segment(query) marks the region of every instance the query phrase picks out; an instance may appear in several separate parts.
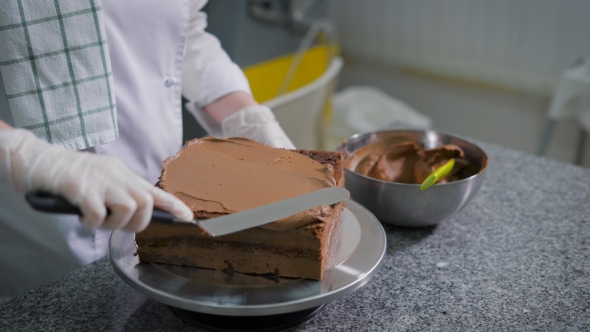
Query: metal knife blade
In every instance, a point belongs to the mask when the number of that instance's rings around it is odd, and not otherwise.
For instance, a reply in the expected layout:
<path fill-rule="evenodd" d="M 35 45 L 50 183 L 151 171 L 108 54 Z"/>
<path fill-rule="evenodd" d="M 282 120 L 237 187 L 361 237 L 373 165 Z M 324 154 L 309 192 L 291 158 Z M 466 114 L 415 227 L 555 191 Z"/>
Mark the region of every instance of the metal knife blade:
<path fill-rule="evenodd" d="M 208 233 L 213 236 L 220 236 L 259 226 L 266 224 L 321 205 L 331 205 L 346 200 L 350 195 L 348 191 L 342 188 L 336 187 L 329 187 L 314 192 L 301 195 L 297 197 L 283 200 L 254 208 L 215 218 L 197 221 L 198 225 Z"/>
<path fill-rule="evenodd" d="M 329 187 L 313 192 L 265 205 L 223 216 L 209 219 L 201 220 L 184 221 L 175 219 L 173 215 L 166 211 L 154 208 L 151 220 L 162 223 L 191 223 L 197 225 L 212 236 L 220 236 L 259 226 L 266 224 L 321 205 L 331 205 L 346 200 L 350 195 L 347 190 L 337 187 Z M 26 199 L 33 208 L 40 211 L 51 213 L 74 214 L 81 215 L 81 211 L 62 197 L 52 194 L 40 192 L 30 192 L 25 195 Z"/>

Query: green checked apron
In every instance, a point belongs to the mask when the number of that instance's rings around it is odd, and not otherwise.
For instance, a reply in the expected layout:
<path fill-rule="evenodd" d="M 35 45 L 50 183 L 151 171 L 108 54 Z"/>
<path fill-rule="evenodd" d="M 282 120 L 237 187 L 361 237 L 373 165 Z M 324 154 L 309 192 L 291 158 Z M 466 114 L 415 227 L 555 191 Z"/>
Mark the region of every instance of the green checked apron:
<path fill-rule="evenodd" d="M 1 4 L 0 35 L 0 65 L 6 98 L 12 111 L 12 122 L 15 126 L 27 129 L 51 143 L 58 144 L 71 149 L 80 150 L 115 140 L 117 135 L 116 107 L 109 52 L 102 20 L 102 8 L 98 0 L 72 1 L 45 0 L 41 1 L 7 0 Z"/>

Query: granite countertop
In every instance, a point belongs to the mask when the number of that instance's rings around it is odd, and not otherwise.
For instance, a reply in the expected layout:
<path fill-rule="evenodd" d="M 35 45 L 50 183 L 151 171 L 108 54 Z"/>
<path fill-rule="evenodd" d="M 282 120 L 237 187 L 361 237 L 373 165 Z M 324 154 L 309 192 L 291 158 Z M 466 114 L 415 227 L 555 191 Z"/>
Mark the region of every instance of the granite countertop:
<path fill-rule="evenodd" d="M 590 330 L 590 169 L 540 158 L 494 145 L 480 143 L 490 157 L 490 165 L 483 185 L 474 199 L 464 210 L 435 227 L 416 229 L 405 229 L 385 225 L 388 241 L 387 252 L 379 272 L 365 286 L 341 299 L 331 302 L 315 317 L 290 331 L 428 330 L 443 331 L 474 330 L 533 330 L 537 331 Z M 200 330 L 175 316 L 165 305 L 147 298 L 124 283 L 112 269 L 106 257 L 0 306 L 0 330 L 7 331 L 17 330 L 196 331 Z"/>

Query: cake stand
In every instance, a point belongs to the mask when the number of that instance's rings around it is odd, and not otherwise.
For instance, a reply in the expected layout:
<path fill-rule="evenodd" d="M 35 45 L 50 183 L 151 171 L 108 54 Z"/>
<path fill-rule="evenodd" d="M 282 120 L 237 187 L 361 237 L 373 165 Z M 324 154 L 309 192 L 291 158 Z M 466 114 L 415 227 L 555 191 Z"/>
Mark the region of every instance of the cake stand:
<path fill-rule="evenodd" d="M 134 254 L 136 250 L 133 234 L 120 231 L 113 231 L 110 241 L 110 261 L 117 274 L 132 287 L 149 297 L 170 306 L 171 310 L 178 316 L 203 328 L 215 331 L 272 331 L 297 325 L 312 317 L 320 311 L 325 304 L 352 292 L 365 284 L 379 268 L 386 249 L 386 235 L 380 223 L 373 214 L 356 202 L 348 200 L 343 215 L 342 236 L 336 252 L 338 265 L 324 273 L 323 279 L 319 281 L 263 275 L 253 275 L 238 273 L 230 273 L 205 269 L 159 264 L 141 263 Z"/>

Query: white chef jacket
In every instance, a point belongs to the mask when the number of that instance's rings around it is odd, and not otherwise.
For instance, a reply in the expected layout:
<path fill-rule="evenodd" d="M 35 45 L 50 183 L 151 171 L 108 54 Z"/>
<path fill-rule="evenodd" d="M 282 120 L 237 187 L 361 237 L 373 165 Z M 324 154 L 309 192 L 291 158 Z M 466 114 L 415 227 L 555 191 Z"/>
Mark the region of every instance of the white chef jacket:
<path fill-rule="evenodd" d="M 161 172 L 161 162 L 182 147 L 181 94 L 188 99 L 196 113 L 202 107 L 231 92 L 242 91 L 250 93 L 248 82 L 239 67 L 230 60 L 215 37 L 205 32 L 206 14 L 199 12 L 207 0 L 124 0 L 102 0 L 103 15 L 115 87 L 119 139 L 110 143 L 93 148 L 96 153 L 118 157 L 132 170 L 154 184 Z M 33 211 L 20 195 L 4 184 L 0 189 L 0 303 L 102 257 L 108 253 L 109 230 L 86 230 L 74 216 L 49 215 Z M 5 97 L 4 91 L 0 91 L 0 99 Z M 0 117 L 10 122 L 6 115 Z M 202 120 L 203 114 L 196 114 Z"/>

